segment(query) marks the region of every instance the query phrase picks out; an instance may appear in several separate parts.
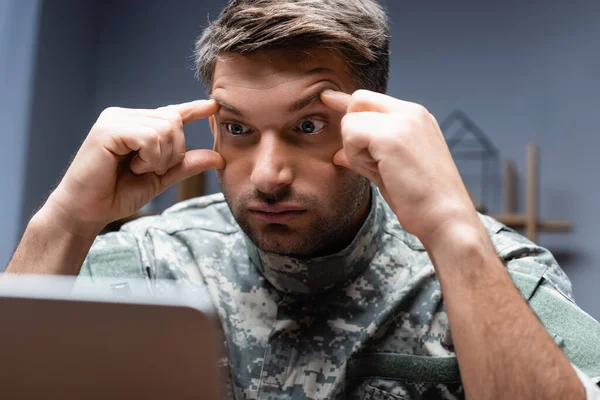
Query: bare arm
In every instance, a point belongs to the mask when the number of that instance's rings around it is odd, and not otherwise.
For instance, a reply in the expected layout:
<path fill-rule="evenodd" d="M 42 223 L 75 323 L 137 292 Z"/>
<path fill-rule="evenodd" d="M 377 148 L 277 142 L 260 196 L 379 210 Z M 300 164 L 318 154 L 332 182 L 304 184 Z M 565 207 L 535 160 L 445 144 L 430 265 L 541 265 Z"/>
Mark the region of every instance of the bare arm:
<path fill-rule="evenodd" d="M 461 225 L 455 224 L 441 231 L 426 245 L 441 284 L 462 378 L 467 398 L 480 399 L 492 398 L 513 399 L 586 399 L 585 390 L 567 358 L 557 346 L 520 294 L 496 254 L 485 229 L 478 220 L 469 224 Z"/>
<path fill-rule="evenodd" d="M 212 168 L 224 168 L 224 162 L 219 153 L 204 149 L 186 151 L 183 124 L 211 116 L 219 109 L 215 100 L 191 102 L 149 110 L 111 108 L 103 112 L 85 140 L 59 185 L 52 193 L 45 204 L 31 220 L 6 270 L 7 273 L 34 273 L 72 275 L 78 274 L 95 237 L 106 224 L 132 214 L 170 186 L 181 180 Z"/>
<path fill-rule="evenodd" d="M 515 287 L 499 259 L 481 222 L 457 170 L 442 133 L 435 119 L 424 107 L 377 93 L 361 90 L 351 95 L 327 90 L 320 96 L 323 102 L 336 110 L 347 112 L 342 121 L 343 148 L 334 157 L 333 162 L 363 175 L 375 183 L 405 229 L 418 237 L 427 249 L 440 281 L 466 394 L 470 399 L 584 399 L 586 395 L 582 384 L 567 358 L 557 347 Z"/>
<path fill-rule="evenodd" d="M 41 208 L 30 221 L 16 250 L 5 272 L 10 273 L 77 275 L 94 240 L 95 235 L 80 235 L 72 233 L 68 230 L 51 214 L 47 208 Z"/>

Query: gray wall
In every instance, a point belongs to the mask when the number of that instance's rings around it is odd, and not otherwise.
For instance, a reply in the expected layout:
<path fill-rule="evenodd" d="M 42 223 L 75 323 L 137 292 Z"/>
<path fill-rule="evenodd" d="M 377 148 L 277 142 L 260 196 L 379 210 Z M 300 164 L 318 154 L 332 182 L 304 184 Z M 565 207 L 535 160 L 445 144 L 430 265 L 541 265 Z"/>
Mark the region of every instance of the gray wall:
<path fill-rule="evenodd" d="M 24 171 L 26 163 L 26 148 L 28 140 L 28 131 L 31 109 L 33 69 L 38 28 L 39 4 L 38 0 L 0 0 L 0 124 L 1 130 L 0 165 L 2 188 L 0 195 L 0 271 L 7 262 L 15 246 L 21 227 L 19 216 L 22 210 Z"/>
<path fill-rule="evenodd" d="M 35 66 L 35 82 L 27 152 L 27 163 L 21 222 L 23 227 L 33 214 L 41 205 L 58 182 L 70 161 L 93 123 L 92 109 L 95 90 L 95 54 L 98 21 L 96 14 L 98 10 L 95 3 L 78 0 L 52 0 L 43 2 L 39 33 L 39 45 L 37 49 L 37 62 Z"/>
<path fill-rule="evenodd" d="M 596 246 L 600 228 L 596 207 L 600 200 L 600 192 L 594 178 L 600 139 L 597 130 L 596 111 L 600 106 L 599 44 L 600 36 L 600 2 L 583 0 L 571 2 L 546 1 L 521 2 L 516 0 L 501 2 L 460 1 L 450 3 L 442 1 L 403 2 L 387 0 L 392 26 L 392 71 L 389 91 L 391 95 L 424 104 L 440 119 L 456 108 L 464 109 L 490 136 L 505 158 L 513 158 L 523 172 L 526 143 L 534 141 L 539 145 L 541 157 L 541 216 L 570 218 L 576 227 L 570 234 L 544 234 L 539 241 L 561 256 L 562 265 L 572 279 L 578 304 L 599 320 L 600 305 L 595 290 L 600 283 L 600 246 Z M 203 97 L 205 89 L 193 79 L 191 54 L 194 40 L 210 15 L 214 18 L 223 2 L 132 0 L 99 2 L 94 18 L 88 20 L 91 8 L 82 1 L 54 0 L 46 3 L 65 2 L 71 5 L 68 15 L 56 11 L 50 19 L 58 31 L 79 34 L 77 38 L 50 41 L 47 35 L 40 40 L 65 51 L 58 59 L 46 54 L 47 69 L 55 65 L 70 69 L 69 57 L 75 57 L 75 68 L 61 74 L 44 72 L 36 87 L 54 100 L 53 110 L 68 110 L 70 106 L 80 111 L 66 133 L 60 118 L 47 115 L 36 136 L 48 138 L 43 147 L 47 153 L 56 150 L 46 175 L 39 174 L 39 160 L 30 156 L 29 161 L 25 217 L 41 201 L 100 111 L 107 106 L 152 107 Z M 191 147 L 210 146 L 212 142 L 205 121 L 191 124 L 186 132 Z M 94 66 L 92 79 L 86 71 L 76 77 L 76 89 L 70 78 L 74 71 Z M 157 204 L 161 208 L 172 201 L 173 193 L 166 193 Z M 219 190 L 211 176 L 209 191 Z M 40 101 L 38 109 L 44 109 L 47 101 Z"/>
<path fill-rule="evenodd" d="M 192 56 L 195 40 L 207 23 L 209 14 L 214 18 L 225 2 L 219 1 L 178 1 L 171 3 L 178 6 L 166 6 L 164 1 L 127 0 L 129 1 L 115 1 L 103 12 L 101 25 L 109 28 L 102 31 L 97 51 L 96 92 L 93 114 L 98 115 L 105 107 L 114 106 L 145 108 L 153 108 L 169 104 L 179 103 L 206 97 L 205 87 L 194 78 L 194 64 Z M 206 121 L 198 121 L 185 127 L 188 147 L 193 148 L 212 147 L 212 137 Z M 156 207 L 164 208 L 174 201 L 174 191 L 170 190 L 162 195 L 154 202 Z M 207 190 L 211 193 L 220 191 L 213 172 L 209 172 L 209 177 Z"/>
<path fill-rule="evenodd" d="M 600 319 L 600 297 L 597 292 L 600 281 L 600 215 L 597 210 L 600 199 L 600 185 L 598 152 L 600 140 L 597 116 L 600 108 L 600 1 L 477 2 L 473 1 L 445 2 L 437 1 L 407 2 L 387 1 L 392 23 L 392 76 L 389 89 L 390 94 L 424 104 L 440 119 L 456 108 L 464 110 L 488 133 L 504 157 L 515 159 L 521 172 L 525 169 L 525 146 L 532 141 L 538 144 L 541 158 L 540 211 L 542 217 L 564 217 L 573 221 L 575 229 L 569 234 L 543 234 L 538 241 L 541 245 L 549 247 L 561 260 L 561 264 L 572 280 L 577 302 L 595 318 Z"/>

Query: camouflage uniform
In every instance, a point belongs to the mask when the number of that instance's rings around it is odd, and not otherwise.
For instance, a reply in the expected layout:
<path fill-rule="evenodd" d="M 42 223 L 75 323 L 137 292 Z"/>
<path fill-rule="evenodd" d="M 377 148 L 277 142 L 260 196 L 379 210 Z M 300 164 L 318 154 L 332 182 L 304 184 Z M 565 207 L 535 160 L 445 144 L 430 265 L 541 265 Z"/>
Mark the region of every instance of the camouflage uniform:
<path fill-rule="evenodd" d="M 335 254 L 305 261 L 262 252 L 253 245 L 236 224 L 221 194 L 194 199 L 176 205 L 160 216 L 144 218 L 128 224 L 119 232 L 98 237 L 84 264 L 82 274 L 94 277 L 143 278 L 153 290 L 160 290 L 161 279 L 177 280 L 184 285 L 205 285 L 225 331 L 231 397 L 238 399 L 417 399 L 422 398 L 461 399 L 464 395 L 440 286 L 427 253 L 418 239 L 402 229 L 390 208 L 374 188 L 371 210 L 359 233 L 347 248 Z M 539 316 L 552 336 L 579 369 L 590 377 L 600 377 L 600 325 L 576 306 L 572 298 L 570 282 L 548 251 L 537 246 L 493 219 L 481 216 L 493 243 L 520 291 Z M 592 383 L 582 374 L 582 381 Z"/>

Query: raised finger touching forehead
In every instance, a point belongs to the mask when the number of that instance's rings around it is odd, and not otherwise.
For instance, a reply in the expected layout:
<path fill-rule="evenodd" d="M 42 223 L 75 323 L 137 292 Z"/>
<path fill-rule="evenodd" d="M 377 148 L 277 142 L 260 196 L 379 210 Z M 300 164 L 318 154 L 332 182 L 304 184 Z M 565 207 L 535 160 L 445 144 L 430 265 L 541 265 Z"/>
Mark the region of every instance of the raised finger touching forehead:
<path fill-rule="evenodd" d="M 320 93 L 322 94 L 320 96 L 322 102 L 327 106 L 331 108 L 336 111 L 345 113 L 348 112 L 348 108 L 352 99 L 352 96 L 346 93 L 340 91 L 336 91 L 331 89 L 327 89 Z"/>
<path fill-rule="evenodd" d="M 322 92 L 321 99 L 327 106 L 339 112 L 351 113 L 358 112 L 378 112 L 385 113 L 409 111 L 415 104 L 397 99 L 383 94 L 366 90 L 357 90 L 352 95 L 345 93 L 328 89 Z"/>
<path fill-rule="evenodd" d="M 353 93 L 351 102 L 348 107 L 348 112 L 374 112 L 389 113 L 406 111 L 413 107 L 414 103 L 407 102 L 381 93 L 364 90 L 359 90 Z"/>
<path fill-rule="evenodd" d="M 219 109 L 219 105 L 216 101 L 211 99 L 212 100 L 198 100 L 180 104 L 171 106 L 168 106 L 174 109 L 179 113 L 184 124 L 192 122 L 196 120 L 206 118 L 211 116 L 215 114 Z"/>

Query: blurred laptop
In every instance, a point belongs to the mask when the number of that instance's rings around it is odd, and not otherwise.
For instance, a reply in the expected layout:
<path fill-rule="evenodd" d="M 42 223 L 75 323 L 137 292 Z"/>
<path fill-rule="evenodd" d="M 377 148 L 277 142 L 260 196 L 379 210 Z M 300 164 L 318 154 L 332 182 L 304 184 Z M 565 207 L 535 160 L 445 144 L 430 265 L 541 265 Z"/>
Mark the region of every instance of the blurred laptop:
<path fill-rule="evenodd" d="M 161 282 L 152 287 L 145 281 L 94 281 L 78 278 L 0 275 L 0 398 L 11 399 L 45 398 L 68 399 L 222 399 L 222 380 L 217 366 L 223 343 L 216 314 L 202 289 Z"/>

